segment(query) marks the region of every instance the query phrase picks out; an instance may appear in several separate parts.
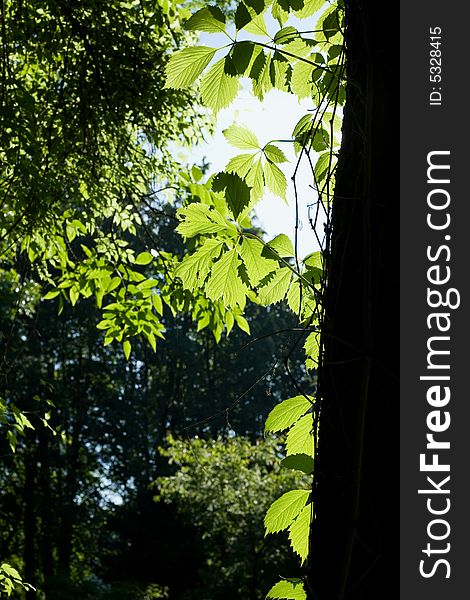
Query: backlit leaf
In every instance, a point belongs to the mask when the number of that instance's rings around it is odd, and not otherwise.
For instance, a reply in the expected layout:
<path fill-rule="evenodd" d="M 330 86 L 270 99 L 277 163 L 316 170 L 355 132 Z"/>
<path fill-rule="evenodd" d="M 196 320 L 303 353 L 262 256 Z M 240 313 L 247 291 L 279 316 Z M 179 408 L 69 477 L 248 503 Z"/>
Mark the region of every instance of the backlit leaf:
<path fill-rule="evenodd" d="M 287 457 L 281 461 L 281 465 L 285 468 L 289 469 L 302 471 L 306 474 L 312 474 L 314 466 L 314 462 L 313 457 L 305 454 L 294 454 Z"/>
<path fill-rule="evenodd" d="M 223 241 L 215 239 L 207 239 L 202 246 L 193 254 L 185 257 L 175 270 L 175 275 L 181 279 L 185 289 L 191 289 L 202 285 L 211 268 L 213 262 L 219 255 L 223 245 Z"/>
<path fill-rule="evenodd" d="M 313 399 L 300 395 L 283 401 L 274 407 L 268 416 L 265 426 L 265 432 L 278 432 L 287 429 L 293 425 L 312 407 Z"/>
<path fill-rule="evenodd" d="M 268 599 L 291 600 L 306 600 L 307 598 L 302 582 L 298 582 L 294 583 L 288 580 L 283 580 L 274 585 L 268 593 L 266 597 Z"/>
<path fill-rule="evenodd" d="M 287 26 L 279 30 L 275 35 L 273 39 L 275 43 L 279 44 L 283 44 L 287 43 L 291 41 L 295 38 L 299 36 L 298 32 L 295 28 L 291 26 Z"/>
<path fill-rule="evenodd" d="M 289 268 L 284 267 L 275 272 L 263 286 L 259 288 L 259 297 L 263 305 L 274 304 L 283 300 L 287 292 L 292 274 Z"/>
<path fill-rule="evenodd" d="M 292 548 L 300 557 L 302 564 L 308 556 L 309 540 L 310 526 L 312 518 L 312 503 L 308 503 L 303 509 L 289 528 L 289 538 Z"/>
<path fill-rule="evenodd" d="M 250 201 L 250 191 L 247 184 L 237 174 L 221 172 L 213 179 L 212 188 L 215 191 L 220 191 L 225 190 L 225 195 L 227 203 L 235 219 L 237 219 L 240 214 L 248 205 Z"/>
<path fill-rule="evenodd" d="M 268 246 L 276 251 L 279 256 L 284 257 L 294 257 L 294 248 L 292 242 L 288 236 L 284 234 L 279 234 L 268 243 Z"/>
<path fill-rule="evenodd" d="M 166 67 L 166 77 L 165 88 L 183 89 L 188 87 L 194 82 L 211 60 L 218 49 L 202 46 L 194 46 L 189 48 L 185 48 L 174 53 L 170 58 Z"/>
<path fill-rule="evenodd" d="M 306 454 L 310 456 L 314 456 L 314 439 L 312 429 L 313 431 L 313 415 L 309 413 L 300 418 L 288 432 L 286 440 L 286 455 L 297 454 Z"/>
<path fill-rule="evenodd" d="M 273 162 L 267 161 L 264 166 L 264 170 L 265 180 L 267 186 L 273 193 L 281 198 L 285 201 L 287 201 L 286 196 L 287 185 L 286 178 L 282 171 Z"/>
<path fill-rule="evenodd" d="M 295 518 L 299 515 L 306 503 L 311 492 L 310 490 L 292 490 L 285 493 L 270 506 L 264 519 L 265 531 L 266 534 L 279 532 L 289 527 Z"/>
<path fill-rule="evenodd" d="M 211 271 L 211 274 L 207 282 L 205 290 L 208 297 L 214 301 L 222 299 L 227 306 L 234 307 L 238 305 L 243 306 L 245 302 L 245 297 L 246 288 L 243 283 L 238 274 L 238 268 L 240 260 L 236 249 L 232 249 L 223 255 L 221 259 L 216 262 Z"/>
<path fill-rule="evenodd" d="M 227 74 L 226 69 L 226 58 L 224 57 L 215 63 L 204 76 L 201 81 L 200 89 L 202 101 L 207 107 L 212 109 L 216 113 L 223 108 L 228 107 L 238 94 L 239 85 L 239 81 L 237 77 Z"/>
<path fill-rule="evenodd" d="M 258 240 L 245 237 L 243 240 L 240 251 L 241 256 L 245 265 L 250 281 L 253 286 L 257 286 L 261 280 L 278 267 L 278 263 L 277 261 L 264 258 L 261 254 L 263 246 Z"/>
<path fill-rule="evenodd" d="M 177 228 L 177 232 L 186 237 L 192 237 L 199 234 L 215 233 L 226 229 L 229 225 L 221 215 L 217 211 L 213 210 L 207 205 L 199 203 L 194 203 L 178 211 L 178 217 L 181 221 Z"/>
<path fill-rule="evenodd" d="M 225 32 L 225 17 L 222 11 L 216 6 L 208 6 L 199 10 L 190 17 L 188 21 L 184 24 L 184 28 L 188 30 L 202 31 L 212 33 Z"/>
<path fill-rule="evenodd" d="M 234 124 L 223 131 L 224 136 L 230 144 L 240 149 L 259 150 L 259 143 L 255 134 L 243 126 Z"/>
<path fill-rule="evenodd" d="M 230 160 L 225 169 L 226 172 L 231 173 L 237 173 L 240 177 L 245 178 L 248 173 L 253 165 L 257 154 L 240 154 L 230 159 Z"/>
<path fill-rule="evenodd" d="M 287 162 L 287 158 L 282 150 L 272 144 L 269 144 L 264 147 L 264 152 L 267 158 L 271 161 L 275 163 L 280 163 Z"/>

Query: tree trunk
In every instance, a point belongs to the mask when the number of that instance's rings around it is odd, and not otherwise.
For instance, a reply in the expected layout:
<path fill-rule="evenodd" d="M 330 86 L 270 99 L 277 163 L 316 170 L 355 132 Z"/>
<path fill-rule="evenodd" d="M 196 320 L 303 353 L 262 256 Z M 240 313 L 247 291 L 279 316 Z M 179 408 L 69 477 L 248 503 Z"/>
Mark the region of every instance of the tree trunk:
<path fill-rule="evenodd" d="M 37 464 L 34 447 L 35 445 L 35 440 L 31 441 L 25 454 L 24 470 L 23 504 L 24 506 L 24 548 L 23 552 L 24 562 L 24 580 L 35 587 L 36 577 L 36 506 L 35 499 L 37 468 Z M 37 595 L 35 590 L 28 590 L 25 597 L 29 600 L 35 600 Z"/>
<path fill-rule="evenodd" d="M 325 302 L 324 362 L 319 374 L 320 422 L 313 493 L 316 515 L 311 531 L 308 579 L 308 598 L 322 600 L 372 600 L 398 597 L 398 489 L 399 431 L 398 340 L 399 297 L 398 292 L 399 220 L 398 125 L 398 79 L 399 33 L 398 20 L 393 13 L 385 18 L 380 4 L 371 0 L 347 0 L 345 4 L 348 90 L 348 100 L 344 115 L 342 147 L 338 167 L 332 218 L 332 243 Z"/>

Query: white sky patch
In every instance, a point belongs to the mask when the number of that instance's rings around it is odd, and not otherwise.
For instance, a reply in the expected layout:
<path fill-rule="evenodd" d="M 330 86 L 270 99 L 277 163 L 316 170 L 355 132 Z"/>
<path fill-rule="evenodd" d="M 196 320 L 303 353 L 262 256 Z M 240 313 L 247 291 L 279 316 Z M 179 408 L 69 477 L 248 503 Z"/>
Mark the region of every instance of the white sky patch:
<path fill-rule="evenodd" d="M 290 139 L 295 125 L 302 116 L 313 109 L 312 100 L 299 101 L 294 95 L 276 90 L 269 92 L 262 103 L 251 94 L 250 86 L 245 83 L 236 99 L 231 106 L 219 112 L 214 135 L 206 142 L 202 142 L 191 151 L 190 160 L 200 164 L 204 158 L 211 164 L 210 173 L 223 171 L 230 159 L 241 152 L 229 144 L 223 135 L 223 131 L 233 123 L 245 126 L 256 134 L 261 145 L 272 141 L 283 150 L 289 161 L 278 165 L 283 171 L 287 179 L 288 185 L 287 193 L 288 205 L 281 199 L 266 190 L 262 200 L 256 205 L 255 210 L 261 226 L 270 238 L 280 233 L 286 233 L 294 242 L 296 217 L 294 187 L 291 178 L 298 162 Z M 296 175 L 299 210 L 298 249 L 300 258 L 318 249 L 314 234 L 308 220 L 308 206 L 317 200 L 316 192 L 310 187 L 312 183 L 312 174 L 307 160 L 304 156 Z"/>

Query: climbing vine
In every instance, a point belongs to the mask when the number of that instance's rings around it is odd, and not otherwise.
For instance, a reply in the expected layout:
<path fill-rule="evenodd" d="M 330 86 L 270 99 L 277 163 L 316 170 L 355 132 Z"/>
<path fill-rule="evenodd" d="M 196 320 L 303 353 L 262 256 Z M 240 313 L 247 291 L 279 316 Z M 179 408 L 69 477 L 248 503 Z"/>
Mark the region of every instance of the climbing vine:
<path fill-rule="evenodd" d="M 261 145 L 254 133 L 237 123 L 224 130 L 226 141 L 244 152 L 230 159 L 224 170 L 213 174 L 190 195 L 178 213 L 180 223 L 177 229 L 184 239 L 195 239 L 195 252 L 185 256 L 174 271 L 185 289 L 200 289 L 210 301 L 220 301 L 232 311 L 243 311 L 247 299 L 266 305 L 286 300 L 303 330 L 306 368 L 314 373 L 321 359 L 322 295 L 326 284 L 329 220 L 341 126 L 341 108 L 346 98 L 344 80 L 343 15 L 341 2 L 325 3 L 321 0 L 285 0 L 281 1 L 245 0 L 239 3 L 235 13 L 234 31 L 219 8 L 210 5 L 196 12 L 185 24 L 186 29 L 226 35 L 227 44 L 218 47 L 194 46 L 175 53 L 169 60 L 165 86 L 182 90 L 198 82 L 202 103 L 215 113 L 228 106 L 237 96 L 240 78 L 250 79 L 253 93 L 260 101 L 273 88 L 312 100 L 312 111 L 302 117 L 293 129 L 291 140 L 298 158 L 292 176 L 297 212 L 298 204 L 296 178 L 300 161 L 308 161 L 312 176 L 312 187 L 318 199 L 312 205 L 311 223 L 320 249 L 300 261 L 295 244 L 282 234 L 266 242 L 251 232 L 250 214 L 267 189 L 286 201 L 287 183 L 284 153 L 273 140 Z M 320 402 L 300 388 L 299 394 L 277 404 L 267 418 L 265 432 L 285 435 L 284 467 L 313 474 Z M 287 530 L 290 543 L 303 564 L 308 558 L 310 525 L 315 511 L 310 489 L 295 489 L 285 493 L 271 505 L 264 519 L 266 535 Z M 268 592 L 268 598 L 305 599 L 306 595 L 303 578 L 281 580 Z M 315 29 L 302 31 L 290 24 L 290 16 L 306 20 L 318 12 Z M 280 27 L 272 34 L 267 24 L 273 18 Z M 319 236 L 320 223 L 324 225 L 325 235 Z"/>
<path fill-rule="evenodd" d="M 200 329 L 210 328 L 217 341 L 236 327 L 250 333 L 244 311 L 247 301 L 267 305 L 285 301 L 295 315 L 313 387 L 307 391 L 296 386 L 296 395 L 276 405 L 266 420 L 266 433 L 285 436 L 284 468 L 313 474 L 320 399 L 315 397 L 315 372 L 321 360 L 322 296 L 327 283 L 330 211 L 341 132 L 341 108 L 346 100 L 344 77 L 343 16 L 342 0 L 240 0 L 230 20 L 219 6 L 207 6 L 193 13 L 164 0 L 158 1 L 160 11 L 154 12 L 147 2 L 112 3 L 111 13 L 103 22 L 101 34 L 92 41 L 87 25 L 89 16 L 64 9 L 55 28 L 52 9 L 32 7 L 39 28 L 27 41 L 10 43 L 11 57 L 3 72 L 3 100 L 7 117 L 21 127 L 5 127 L 1 144 L 9 150 L 3 157 L 6 166 L 21 157 L 16 167 L 5 170 L 5 215 L 0 234 L 3 261 L 13 265 L 20 255 L 34 272 L 44 299 L 56 302 L 60 313 L 67 301 L 74 306 L 80 299 L 93 297 L 102 314 L 97 327 L 104 332 L 104 344 L 120 343 L 127 359 L 131 356 L 133 339 L 141 335 L 155 351 L 165 332 L 164 310 L 190 313 Z M 197 94 L 198 101 L 215 116 L 237 97 L 242 78 L 250 81 L 253 94 L 261 100 L 274 88 L 312 102 L 312 108 L 295 124 L 290 141 L 298 159 L 291 165 L 273 133 L 272 139 L 262 141 L 242 124 L 233 124 L 224 131 L 225 138 L 238 152 L 221 172 L 206 175 L 197 167 L 178 174 L 169 146 L 156 147 L 174 133 L 188 145 L 196 142 L 198 127 L 208 120 L 196 109 L 181 119 L 187 98 Z M 296 182 L 301 161 L 310 166 L 312 195 L 309 218 L 317 243 L 310 254 L 299 258 L 296 237 L 293 243 L 284 233 L 265 241 L 253 226 L 251 215 L 267 189 L 286 202 L 291 177 L 296 210 L 299 202 Z M 310 523 L 315 511 L 310 489 L 293 489 L 272 503 L 264 519 L 266 535 L 286 530 L 293 550 L 304 564 L 308 556 Z M 155 216 L 172 218 L 154 199 L 172 190 L 183 205 L 176 211 L 177 231 L 186 244 L 183 254 L 161 249 L 150 222 Z M 13 452 L 23 431 L 34 426 L 19 408 L 0 399 L 0 414 Z M 159 104 L 144 110 L 134 87 L 129 86 L 124 57 L 140 61 L 147 68 L 145 98 L 158 97 Z M 267 593 L 269 598 L 304 599 L 306 595 L 302 578 L 281 580 Z M 181 23 L 187 32 L 202 32 L 226 38 L 222 46 L 187 45 Z M 113 24 L 134 25 L 143 44 L 137 58 L 127 44 L 136 31 L 117 37 Z M 4 563 L 0 571 L 0 584 L 9 594 L 15 585 L 26 585 L 16 571 Z M 58 64 L 49 69 L 38 44 L 57 44 L 51 53 Z M 150 66 L 157 61 L 165 66 L 165 81 L 154 79 Z M 3 19 L 18 20 L 14 3 L 7 2 Z M 83 72 L 72 70 L 68 64 L 83 64 Z M 115 39 L 125 44 L 114 52 Z M 145 244 L 137 230 L 146 232 Z M 47 411 L 42 422 L 49 428 Z M 33 176 L 42 186 L 32 186 Z M 77 104 L 83 108 L 75 118 Z"/>

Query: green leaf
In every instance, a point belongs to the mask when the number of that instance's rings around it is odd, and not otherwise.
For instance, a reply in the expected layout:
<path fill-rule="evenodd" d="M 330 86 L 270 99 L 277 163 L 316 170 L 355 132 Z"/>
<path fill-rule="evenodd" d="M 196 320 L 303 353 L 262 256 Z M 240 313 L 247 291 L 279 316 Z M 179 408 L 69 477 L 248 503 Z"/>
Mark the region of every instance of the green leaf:
<path fill-rule="evenodd" d="M 309 502 L 303 509 L 289 528 L 289 538 L 292 548 L 300 557 L 302 563 L 305 561 L 308 555 L 310 526 L 312 518 L 312 512 L 313 504 Z"/>
<path fill-rule="evenodd" d="M 237 174 L 220 172 L 214 179 L 212 185 L 212 189 L 215 191 L 220 191 L 225 190 L 225 197 L 228 205 L 235 219 L 237 219 L 240 214 L 248 205 L 250 201 L 250 191 L 247 184 Z"/>
<path fill-rule="evenodd" d="M 319 350 L 320 332 L 313 332 L 308 335 L 305 342 L 304 347 L 307 356 L 306 365 L 307 369 L 313 369 L 318 366 Z"/>
<path fill-rule="evenodd" d="M 293 521 L 299 514 L 306 503 L 311 492 L 310 490 L 292 490 L 285 493 L 278 499 L 272 503 L 268 510 L 264 519 L 265 530 L 265 534 L 276 533 L 289 527 Z"/>
<path fill-rule="evenodd" d="M 131 348 L 131 344 L 129 340 L 125 340 L 123 343 L 123 350 L 127 361 L 129 359 L 132 347 Z"/>
<path fill-rule="evenodd" d="M 291 283 L 288 291 L 287 298 L 287 302 L 289 307 L 295 315 L 299 315 L 301 311 L 301 303 L 304 299 L 303 295 L 301 295 L 302 283 L 300 279 L 297 276 Z"/>
<path fill-rule="evenodd" d="M 241 41 L 235 43 L 232 50 L 231 55 L 232 61 L 238 74 L 241 75 L 246 75 L 252 62 L 253 57 L 255 53 L 255 46 L 252 42 L 248 41 Z M 243 6 L 241 2 L 238 7 Z"/>
<path fill-rule="evenodd" d="M 313 398 L 309 398 L 299 395 L 283 401 L 274 407 L 267 417 L 265 428 L 265 432 L 278 432 L 287 429 L 296 423 L 312 406 L 313 402 Z"/>
<path fill-rule="evenodd" d="M 254 35 L 261 36 L 269 36 L 268 30 L 265 22 L 263 14 L 259 14 L 251 20 L 248 24 L 243 27 L 245 31 Z"/>
<path fill-rule="evenodd" d="M 135 264 L 140 265 L 147 265 L 152 262 L 153 258 L 152 254 L 148 252 L 142 252 L 136 257 L 135 262 Z"/>
<path fill-rule="evenodd" d="M 206 278 L 211 268 L 213 262 L 219 255 L 223 245 L 223 240 L 211 239 L 206 240 L 202 246 L 193 254 L 185 257 L 177 267 L 175 271 L 175 276 L 181 279 L 184 288 L 190 290 L 201 286 Z"/>
<path fill-rule="evenodd" d="M 338 32 L 340 28 L 339 21 L 339 14 L 337 10 L 334 10 L 324 19 L 323 24 L 323 31 L 326 38 L 328 39 L 334 36 Z"/>
<path fill-rule="evenodd" d="M 269 144 L 264 147 L 264 151 L 266 158 L 275 163 L 279 163 L 288 162 L 288 160 L 282 150 L 271 144 Z"/>
<path fill-rule="evenodd" d="M 286 196 L 287 184 L 285 176 L 281 170 L 273 163 L 268 160 L 265 164 L 264 169 L 265 181 L 267 186 L 273 193 L 281 198 L 287 202 Z"/>
<path fill-rule="evenodd" d="M 291 87 L 293 92 L 299 99 L 306 98 L 310 98 L 312 95 L 312 76 L 314 68 L 314 65 L 303 61 L 299 61 L 294 64 L 291 79 Z"/>
<path fill-rule="evenodd" d="M 258 140 L 255 134 L 243 126 L 234 124 L 223 131 L 224 136 L 230 144 L 240 149 L 260 150 L 260 148 Z"/>
<path fill-rule="evenodd" d="M 225 32 L 225 17 L 222 11 L 216 6 L 208 6 L 199 10 L 190 17 L 188 21 L 184 24 L 184 28 L 188 30 L 202 31 L 212 33 Z"/>
<path fill-rule="evenodd" d="M 291 26 L 287 26 L 279 30 L 274 36 L 273 41 L 277 44 L 284 44 L 290 42 L 294 39 L 299 36 L 298 32 L 295 28 Z"/>
<path fill-rule="evenodd" d="M 268 241 L 268 246 L 277 252 L 278 255 L 282 257 L 295 257 L 294 248 L 292 242 L 288 236 L 284 234 L 279 234 L 269 242 Z"/>
<path fill-rule="evenodd" d="M 203 203 L 193 203 L 188 206 L 179 210 L 177 214 L 181 222 L 176 229 L 182 235 L 186 237 L 192 237 L 199 234 L 215 233 L 226 229 L 230 226 L 219 213 Z"/>
<path fill-rule="evenodd" d="M 170 58 L 166 67 L 166 77 L 165 88 L 183 89 L 189 87 L 197 78 L 212 59 L 218 49 L 202 46 L 193 46 L 195 47 L 185 48 L 176 52 Z"/>
<path fill-rule="evenodd" d="M 294 13 L 296 17 L 301 19 L 310 17 L 324 6 L 326 0 L 303 0 L 303 6 L 300 10 L 295 10 Z"/>
<path fill-rule="evenodd" d="M 234 316 L 236 322 L 239 328 L 243 331 L 250 335 L 250 327 L 246 319 L 241 315 L 235 313 Z"/>
<path fill-rule="evenodd" d="M 259 297 L 263 305 L 274 304 L 284 299 L 290 283 L 292 273 L 289 268 L 285 267 L 278 270 L 263 286 L 259 288 Z"/>
<path fill-rule="evenodd" d="M 252 80 L 253 93 L 261 102 L 264 98 L 264 95 L 270 91 L 273 87 L 270 70 L 271 64 L 271 54 L 265 55 L 264 53 L 260 53 L 254 62 L 253 67 L 250 73 Z"/>
<path fill-rule="evenodd" d="M 312 129 L 313 119 L 312 114 L 308 113 L 303 115 L 297 123 L 294 128 L 292 135 L 295 138 L 299 137 L 303 133 L 310 131 Z"/>
<path fill-rule="evenodd" d="M 234 18 L 236 29 L 238 31 L 242 29 L 249 23 L 250 23 L 253 17 L 249 11 L 244 3 L 240 1 L 237 7 Z"/>
<path fill-rule="evenodd" d="M 315 165 L 314 170 L 316 180 L 317 184 L 321 183 L 327 176 L 330 168 L 330 152 L 323 152 L 319 157 Z M 333 165 L 333 161 L 332 159 L 331 168 Z"/>
<path fill-rule="evenodd" d="M 226 305 L 233 308 L 237 305 L 244 306 L 246 299 L 246 288 L 238 274 L 238 267 L 240 263 L 236 249 L 232 249 L 223 255 L 221 259 L 217 261 L 213 267 L 205 289 L 207 295 L 211 300 L 215 301 L 222 298 Z"/>
<path fill-rule="evenodd" d="M 226 69 L 226 56 L 215 63 L 204 76 L 201 81 L 200 90 L 202 100 L 205 106 L 211 109 L 216 113 L 220 110 L 230 105 L 237 95 L 239 87 L 239 81 L 237 77 L 227 74 Z"/>
<path fill-rule="evenodd" d="M 268 5 L 268 1 L 262 0 L 244 0 L 244 3 L 253 10 L 255 14 L 261 14 L 265 9 L 266 5 Z"/>
<path fill-rule="evenodd" d="M 299 419 L 288 432 L 286 440 L 286 455 L 297 454 L 306 454 L 309 456 L 314 456 L 314 437 L 312 432 L 313 428 L 313 416 L 310 412 Z"/>
<path fill-rule="evenodd" d="M 277 261 L 264 258 L 261 254 L 263 250 L 263 244 L 258 240 L 245 237 L 242 242 L 240 253 L 248 274 L 251 284 L 256 287 L 262 279 L 275 270 L 279 266 Z"/>
<path fill-rule="evenodd" d="M 298 582 L 294 583 L 287 580 L 283 580 L 274 585 L 268 593 L 266 597 L 267 599 L 294 600 L 307 600 L 306 592 L 305 591 L 302 582 Z"/>
<path fill-rule="evenodd" d="M 282 91 L 290 92 L 290 88 L 287 84 L 288 72 L 292 70 L 287 59 L 283 55 L 276 51 L 273 56 L 270 67 L 270 75 L 271 81 L 274 87 Z"/>
<path fill-rule="evenodd" d="M 61 290 L 59 289 L 55 289 L 50 291 L 43 296 L 43 299 L 46 300 L 52 299 L 58 296 L 61 292 Z"/>
<path fill-rule="evenodd" d="M 245 178 L 248 173 L 253 165 L 257 154 L 240 154 L 230 159 L 230 160 L 225 169 L 226 172 L 231 173 L 237 173 L 240 177 Z"/>
<path fill-rule="evenodd" d="M 246 182 L 252 189 L 251 195 L 254 203 L 261 199 L 263 195 L 265 181 L 264 176 L 264 171 L 262 163 L 260 157 L 255 163 L 250 170 L 246 176 Z"/>
<path fill-rule="evenodd" d="M 314 466 L 314 462 L 313 457 L 305 454 L 296 454 L 288 456 L 281 461 L 281 464 L 284 468 L 301 471 L 309 475 L 313 472 Z"/>
<path fill-rule="evenodd" d="M 281 3 L 279 0 L 275 0 L 273 4 L 272 11 L 272 15 L 278 22 L 281 27 L 283 27 L 289 16 L 289 12 L 284 9 L 281 5 Z"/>
<path fill-rule="evenodd" d="M 249 69 L 249 76 L 252 80 L 253 84 L 253 89 L 255 84 L 259 81 L 263 73 L 265 65 L 267 61 L 267 57 L 262 48 L 256 45 L 254 52 L 254 59 L 252 59 L 252 63 Z M 255 90 L 252 91 L 256 94 Z"/>

